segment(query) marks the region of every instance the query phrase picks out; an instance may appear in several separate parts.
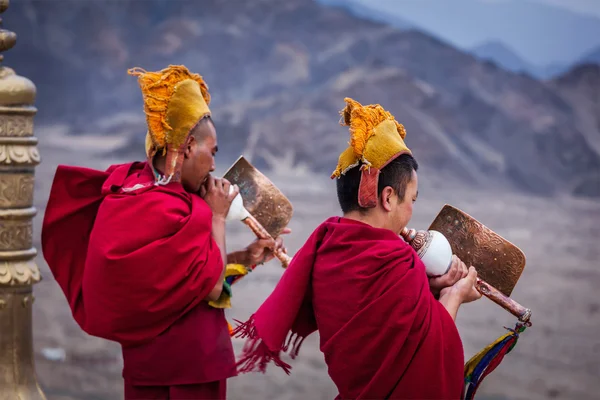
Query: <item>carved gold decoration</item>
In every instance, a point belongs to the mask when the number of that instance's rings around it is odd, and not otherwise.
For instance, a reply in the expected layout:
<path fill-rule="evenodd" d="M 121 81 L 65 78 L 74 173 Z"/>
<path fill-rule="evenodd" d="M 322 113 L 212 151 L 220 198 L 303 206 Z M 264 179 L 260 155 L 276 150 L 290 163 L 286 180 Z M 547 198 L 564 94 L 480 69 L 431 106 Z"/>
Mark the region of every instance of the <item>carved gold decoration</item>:
<path fill-rule="evenodd" d="M 0 173 L 0 208 L 4 209 L 12 207 L 30 207 L 33 203 L 34 181 L 34 177 L 33 173 Z"/>
<path fill-rule="evenodd" d="M 37 213 L 36 208 L 31 207 L 27 208 L 19 209 L 0 210 L 0 260 L 2 259 L 1 252 L 5 252 L 13 250 L 27 250 L 31 248 L 32 244 L 32 232 L 33 228 L 32 219 Z"/>
<path fill-rule="evenodd" d="M 31 220 L 29 221 L 12 221 L 0 222 L 0 251 L 6 251 L 12 249 L 25 249 L 32 246 L 32 241 L 33 225 Z"/>
<path fill-rule="evenodd" d="M 0 122 L 0 137 L 18 137 L 33 136 L 33 120 L 31 116 L 25 115 L 6 115 Z"/>
<path fill-rule="evenodd" d="M 40 272 L 34 260 L 38 251 L 32 247 L 32 220 L 37 211 L 33 208 L 34 174 L 34 167 L 41 162 L 37 146 L 37 139 L 33 135 L 33 118 L 37 110 L 33 106 L 36 93 L 35 85 L 28 79 L 17 75 L 13 69 L 0 65 L 0 400 L 42 400 L 46 399 L 37 381 L 34 363 L 32 325 L 32 309 L 33 304 L 32 285 L 41 280 Z M 0 53 L 15 45 L 17 36 L 13 33 L 0 28 Z M 5 11 L 9 4 L 9 0 L 0 0 L 0 13 Z M 4 58 L 0 54 L 0 62 Z"/>
<path fill-rule="evenodd" d="M 31 296 L 25 296 L 23 299 L 22 303 L 23 307 L 29 307 L 33 306 L 35 299 L 33 295 L 29 295 Z"/>
<path fill-rule="evenodd" d="M 39 269 L 34 261 L 30 260 L 25 262 L 4 262 L 0 263 L 0 285 L 12 286 L 23 285 L 31 285 L 37 283 L 41 280 L 41 275 Z"/>
<path fill-rule="evenodd" d="M 11 145 L 0 145 L 0 164 L 31 164 L 35 165 L 39 164 L 40 160 L 40 155 L 38 151 L 37 147 L 33 146 Z"/>

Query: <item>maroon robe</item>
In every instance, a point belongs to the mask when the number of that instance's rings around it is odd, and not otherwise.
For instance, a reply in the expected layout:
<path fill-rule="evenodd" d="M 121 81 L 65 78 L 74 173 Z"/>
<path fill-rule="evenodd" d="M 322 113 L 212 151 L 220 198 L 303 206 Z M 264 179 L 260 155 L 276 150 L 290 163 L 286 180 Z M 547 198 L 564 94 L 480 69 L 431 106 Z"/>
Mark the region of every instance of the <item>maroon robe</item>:
<path fill-rule="evenodd" d="M 146 162 L 111 166 L 106 172 L 74 167 L 58 166 L 45 215 L 42 236 L 43 254 L 57 282 L 65 294 L 77 323 L 89 334 L 120 343 L 123 347 L 125 387 L 189 385 L 223 381 L 236 374 L 233 350 L 223 310 L 211 308 L 204 300 L 220 278 L 223 267 L 220 251 L 211 235 L 212 211 L 200 196 L 186 192 L 180 182 L 156 187 L 151 169 Z"/>
<path fill-rule="evenodd" d="M 463 348 L 455 323 L 447 311 L 431 294 L 424 266 L 415 251 L 396 234 L 389 230 L 376 228 L 350 219 L 331 217 L 318 227 L 294 258 L 273 292 L 250 319 L 236 329 L 235 334 L 248 339 L 239 363 L 240 372 L 264 371 L 270 360 L 289 373 L 291 367 L 280 358 L 281 351 L 289 351 L 295 358 L 304 338 L 318 329 L 320 336 L 320 349 L 324 353 L 329 374 L 339 391 L 339 399 L 460 399 L 463 386 Z"/>

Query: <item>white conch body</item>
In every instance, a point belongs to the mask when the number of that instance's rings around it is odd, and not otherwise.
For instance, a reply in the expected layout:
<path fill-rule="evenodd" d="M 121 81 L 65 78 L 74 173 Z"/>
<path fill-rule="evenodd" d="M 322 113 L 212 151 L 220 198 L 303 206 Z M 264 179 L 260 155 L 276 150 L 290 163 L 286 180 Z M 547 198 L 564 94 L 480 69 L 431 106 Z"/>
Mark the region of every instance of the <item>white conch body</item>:
<path fill-rule="evenodd" d="M 417 252 L 425 266 L 427 275 L 432 276 L 438 276 L 446 274 L 451 266 L 452 258 L 452 249 L 446 237 L 438 231 L 430 230 L 426 242 Z"/>
<path fill-rule="evenodd" d="M 250 216 L 249 212 L 245 209 L 241 195 L 238 193 L 232 202 L 229 209 L 228 213 L 226 217 L 226 221 L 233 221 L 235 220 L 242 221 Z M 234 189 L 233 184 L 230 188 L 230 194 Z"/>

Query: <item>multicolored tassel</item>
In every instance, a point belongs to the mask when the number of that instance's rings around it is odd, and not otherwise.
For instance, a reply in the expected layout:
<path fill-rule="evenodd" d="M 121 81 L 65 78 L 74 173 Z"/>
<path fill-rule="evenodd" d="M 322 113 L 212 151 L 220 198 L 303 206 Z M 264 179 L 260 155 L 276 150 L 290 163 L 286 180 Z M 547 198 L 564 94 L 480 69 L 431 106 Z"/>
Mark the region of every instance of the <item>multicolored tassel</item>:
<path fill-rule="evenodd" d="M 217 301 L 210 301 L 209 305 L 214 308 L 224 309 L 231 308 L 232 289 L 232 285 L 239 281 L 242 278 L 255 269 L 257 265 L 252 265 L 248 267 L 241 264 L 226 264 L 225 276 L 223 284 L 223 290 L 220 297 Z M 234 330 L 229 322 L 227 322 L 230 337 L 234 335 Z"/>
<path fill-rule="evenodd" d="M 506 354 L 508 354 L 515 346 L 520 335 L 528 327 L 532 325 L 529 322 L 525 324 L 518 322 L 514 329 L 506 328 L 510 332 L 502 336 L 475 355 L 466 363 L 464 372 L 466 388 L 465 386 L 466 395 L 464 397 L 465 400 L 473 400 L 475 396 L 476 392 L 484 378 L 492 372 L 501 362 Z"/>
<path fill-rule="evenodd" d="M 217 301 L 210 301 L 209 305 L 214 308 L 226 309 L 231 307 L 232 290 L 231 286 L 241 278 L 246 275 L 253 270 L 256 266 L 248 267 L 241 264 L 227 264 L 226 267 L 222 293 L 220 297 Z"/>

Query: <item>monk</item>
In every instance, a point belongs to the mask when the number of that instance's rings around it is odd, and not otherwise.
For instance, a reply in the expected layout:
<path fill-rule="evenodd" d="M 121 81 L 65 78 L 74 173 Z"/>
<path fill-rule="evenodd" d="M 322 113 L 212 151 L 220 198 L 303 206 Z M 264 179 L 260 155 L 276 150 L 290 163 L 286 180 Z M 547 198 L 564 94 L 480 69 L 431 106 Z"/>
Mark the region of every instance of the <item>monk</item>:
<path fill-rule="evenodd" d="M 209 108 L 210 96 L 204 80 L 183 66 L 171 66 L 156 73 L 133 68 L 129 73 L 137 77 L 143 94 L 148 126 L 146 141 L 147 161 L 110 166 L 105 172 L 61 165 L 57 169 L 45 215 L 42 233 L 43 254 L 56 280 L 66 296 L 75 320 L 87 334 L 118 342 L 123 347 L 125 399 L 226 399 L 226 378 L 236 375 L 235 359 L 224 309 L 230 306 L 231 279 L 245 274 L 257 264 L 272 260 L 274 250 L 283 247 L 282 240 L 257 240 L 241 251 L 226 253 L 225 218 L 238 189 L 225 180 L 213 178 L 210 174 L 215 168 L 215 156 L 218 150 L 216 133 Z"/>
<path fill-rule="evenodd" d="M 291 367 L 281 359 L 281 352 L 288 351 L 294 359 L 304 338 L 318 330 L 329 374 L 339 391 L 338 399 L 460 399 L 463 386 L 463 347 L 454 321 L 460 305 L 481 298 L 474 286 L 477 274 L 473 267 L 469 269 L 454 256 L 449 272 L 443 276 L 428 278 L 423 264 L 416 253 L 399 235 L 410 219 L 418 191 L 417 163 L 404 141 L 406 130 L 380 105 L 365 106 L 347 97 L 347 106 L 341 111 L 343 124 L 350 126 L 350 146 L 340 156 L 338 165 L 332 177 L 337 179 L 337 194 L 344 217 L 330 217 L 316 229 L 296 255 L 273 292 L 250 319 L 236 328 L 234 334 L 247 340 L 238 364 L 241 372 L 264 371 L 270 360 L 289 373 Z"/>

